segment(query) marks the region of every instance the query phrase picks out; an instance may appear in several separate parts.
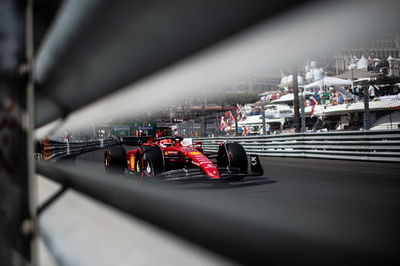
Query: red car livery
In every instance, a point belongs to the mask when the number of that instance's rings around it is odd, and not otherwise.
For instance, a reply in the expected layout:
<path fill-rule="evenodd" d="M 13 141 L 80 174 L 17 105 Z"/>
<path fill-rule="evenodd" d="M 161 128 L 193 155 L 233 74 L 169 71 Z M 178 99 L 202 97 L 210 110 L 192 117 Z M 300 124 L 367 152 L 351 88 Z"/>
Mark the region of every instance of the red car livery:
<path fill-rule="evenodd" d="M 240 144 L 233 142 L 222 142 L 219 146 L 218 152 L 208 153 L 203 152 L 202 143 L 197 141 L 194 145 L 182 145 L 183 139 L 178 137 L 158 137 L 149 140 L 145 143 L 136 148 L 126 151 L 121 143 L 105 150 L 104 158 L 105 168 L 108 173 L 129 173 L 144 178 L 150 177 L 154 178 L 181 178 L 185 177 L 194 178 L 223 179 L 240 179 L 245 176 L 254 175 L 263 175 L 263 170 L 257 155 L 247 155 L 244 148 Z"/>

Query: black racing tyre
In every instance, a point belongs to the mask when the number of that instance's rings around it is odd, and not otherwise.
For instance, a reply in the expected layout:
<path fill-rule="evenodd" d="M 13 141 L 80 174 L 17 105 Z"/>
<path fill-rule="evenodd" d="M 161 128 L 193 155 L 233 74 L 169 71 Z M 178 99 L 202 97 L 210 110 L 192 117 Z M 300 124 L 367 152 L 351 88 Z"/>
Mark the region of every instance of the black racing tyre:
<path fill-rule="evenodd" d="M 126 164 L 126 153 L 123 147 L 119 145 L 115 145 L 115 146 L 108 147 L 105 151 L 104 155 L 104 159 L 105 171 L 109 174 L 123 174 L 125 171 L 127 165 Z"/>
<path fill-rule="evenodd" d="M 160 174 L 164 171 L 164 160 L 161 148 L 157 146 L 142 146 L 139 153 L 137 153 L 136 161 L 136 168 L 140 177 L 144 178 L 149 177 L 154 177 Z"/>
<path fill-rule="evenodd" d="M 227 143 L 227 144 L 220 146 L 218 154 L 218 161 L 217 163 L 218 167 L 225 167 L 229 165 L 231 167 L 236 167 L 240 169 L 240 173 L 247 173 L 248 165 L 246 152 L 242 145 L 238 143 Z"/>

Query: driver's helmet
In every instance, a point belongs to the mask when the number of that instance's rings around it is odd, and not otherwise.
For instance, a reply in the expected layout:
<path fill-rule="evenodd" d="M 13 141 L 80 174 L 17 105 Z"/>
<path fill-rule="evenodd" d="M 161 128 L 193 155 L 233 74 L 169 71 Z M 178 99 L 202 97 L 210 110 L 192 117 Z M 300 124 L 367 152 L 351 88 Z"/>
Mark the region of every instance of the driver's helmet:
<path fill-rule="evenodd" d="M 158 138 L 162 137 L 163 133 L 159 131 L 157 131 L 156 134 L 156 138 Z"/>
<path fill-rule="evenodd" d="M 160 140 L 160 145 L 163 147 L 170 147 L 174 144 L 173 143 L 171 139 L 164 139 Z"/>

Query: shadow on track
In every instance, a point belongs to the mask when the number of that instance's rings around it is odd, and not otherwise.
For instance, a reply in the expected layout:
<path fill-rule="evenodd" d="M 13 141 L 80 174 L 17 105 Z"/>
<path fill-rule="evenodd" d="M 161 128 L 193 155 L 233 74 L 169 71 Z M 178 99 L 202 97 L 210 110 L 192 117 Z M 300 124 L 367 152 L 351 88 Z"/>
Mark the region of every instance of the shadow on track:
<path fill-rule="evenodd" d="M 239 181 L 221 180 L 206 180 L 202 179 L 180 180 L 166 181 L 158 182 L 154 182 L 164 186 L 178 188 L 188 188 L 189 185 L 190 188 L 203 189 L 232 189 L 237 188 L 254 186 L 270 184 L 278 182 L 274 180 L 270 180 L 265 177 L 253 177 L 251 178 L 245 178 Z M 153 181 L 150 182 L 153 183 Z"/>

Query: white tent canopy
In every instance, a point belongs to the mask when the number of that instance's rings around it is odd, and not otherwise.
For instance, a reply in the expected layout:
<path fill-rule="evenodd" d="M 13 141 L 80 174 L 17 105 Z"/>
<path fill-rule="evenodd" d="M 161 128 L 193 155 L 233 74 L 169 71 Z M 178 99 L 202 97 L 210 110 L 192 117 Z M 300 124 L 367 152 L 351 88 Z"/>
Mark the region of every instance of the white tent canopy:
<path fill-rule="evenodd" d="M 294 98 L 294 94 L 292 93 L 288 94 L 287 94 L 280 97 L 279 99 L 271 101 L 271 103 L 278 103 L 293 102 Z M 305 93 L 305 95 L 312 95 L 312 92 L 306 90 Z M 299 92 L 299 96 L 301 93 L 302 92 Z"/>
<path fill-rule="evenodd" d="M 334 77 L 330 77 L 326 76 L 327 77 L 324 77 L 320 80 L 313 82 L 304 86 L 305 89 L 314 88 L 323 88 L 323 86 L 337 86 L 352 85 L 352 81 L 338 78 Z"/>
<path fill-rule="evenodd" d="M 368 67 L 368 61 L 363 55 L 360 60 L 357 63 L 357 69 L 367 69 Z"/>

